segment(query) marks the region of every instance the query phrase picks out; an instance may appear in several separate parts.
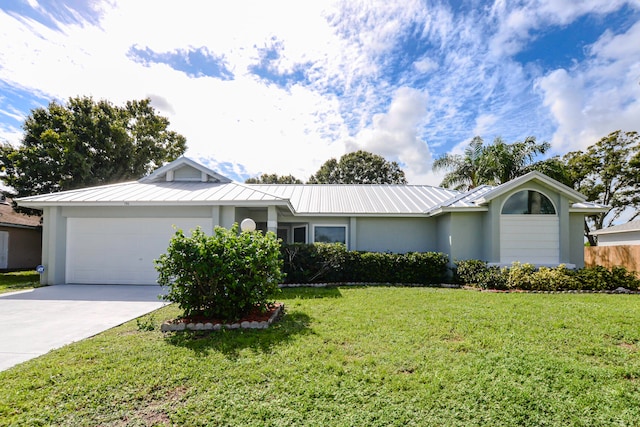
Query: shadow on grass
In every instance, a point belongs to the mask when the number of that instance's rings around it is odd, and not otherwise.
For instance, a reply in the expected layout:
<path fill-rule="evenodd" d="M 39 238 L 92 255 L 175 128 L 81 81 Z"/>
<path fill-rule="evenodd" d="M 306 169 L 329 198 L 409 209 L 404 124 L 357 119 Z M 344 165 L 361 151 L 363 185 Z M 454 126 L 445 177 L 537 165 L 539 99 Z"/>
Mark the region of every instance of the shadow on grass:
<path fill-rule="evenodd" d="M 274 322 L 269 328 L 260 330 L 252 329 L 242 329 L 230 330 L 224 329 L 217 331 L 188 331 L 172 333 L 164 339 L 170 344 L 190 349 L 200 356 L 206 356 L 212 352 L 219 352 L 231 359 L 236 359 L 239 355 L 240 351 L 249 348 L 256 352 L 267 353 L 274 347 L 290 341 L 296 336 L 314 333 L 309 329 L 310 317 L 304 313 L 297 311 L 287 312 L 278 322 Z"/>
<path fill-rule="evenodd" d="M 334 286 L 329 286 L 325 287 L 307 287 L 285 288 L 282 289 L 282 296 L 288 299 L 297 299 L 295 298 L 304 299 L 331 298 L 341 298 L 342 295 L 338 287 Z"/>

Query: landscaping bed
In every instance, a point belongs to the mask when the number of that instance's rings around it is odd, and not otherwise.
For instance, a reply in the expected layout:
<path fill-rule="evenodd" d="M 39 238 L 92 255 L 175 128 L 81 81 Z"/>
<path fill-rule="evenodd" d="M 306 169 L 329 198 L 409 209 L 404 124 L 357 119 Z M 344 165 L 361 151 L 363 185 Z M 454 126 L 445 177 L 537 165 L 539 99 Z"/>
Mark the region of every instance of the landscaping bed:
<path fill-rule="evenodd" d="M 266 329 L 274 322 L 278 320 L 284 313 L 284 304 L 280 303 L 269 304 L 266 310 L 257 307 L 234 322 L 229 322 L 219 318 L 213 318 L 202 316 L 186 317 L 165 321 L 161 326 L 162 332 L 166 332 L 190 330 L 211 330 L 232 329 Z"/>

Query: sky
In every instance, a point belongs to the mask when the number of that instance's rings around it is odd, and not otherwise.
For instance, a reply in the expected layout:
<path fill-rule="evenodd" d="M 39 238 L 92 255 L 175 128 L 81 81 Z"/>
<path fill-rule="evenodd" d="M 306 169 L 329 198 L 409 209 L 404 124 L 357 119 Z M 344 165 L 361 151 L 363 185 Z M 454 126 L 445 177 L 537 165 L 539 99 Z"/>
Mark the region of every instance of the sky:
<path fill-rule="evenodd" d="M 327 160 L 361 148 L 399 163 L 411 184 L 439 185 L 443 172 L 432 172 L 432 160 L 447 153 L 459 154 L 476 134 L 489 143 L 499 136 L 510 143 L 532 136 L 551 143 L 551 156 L 586 148 L 614 130 L 640 131 L 640 0 L 523 0 L 281 1 L 55 0 L 0 0 L 0 140 L 20 145 L 23 122 L 33 109 L 78 96 L 90 96 L 122 106 L 128 100 L 150 98 L 158 113 L 170 119 L 170 129 L 187 137 L 187 156 L 239 182 L 262 173 L 292 174 L 305 182 Z"/>

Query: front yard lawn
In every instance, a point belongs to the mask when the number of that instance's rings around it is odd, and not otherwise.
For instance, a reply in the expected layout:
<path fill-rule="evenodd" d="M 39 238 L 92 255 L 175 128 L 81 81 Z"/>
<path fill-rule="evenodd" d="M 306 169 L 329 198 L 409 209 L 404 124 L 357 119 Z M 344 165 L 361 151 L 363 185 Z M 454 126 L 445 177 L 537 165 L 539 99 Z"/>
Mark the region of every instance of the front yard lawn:
<path fill-rule="evenodd" d="M 445 289 L 386 287 L 345 288 L 307 289 L 285 289 L 278 300 L 286 302 L 287 316 L 268 330 L 239 330 L 204 333 L 163 334 L 158 330 L 162 321 L 178 316 L 176 306 L 169 306 L 147 316 L 0 373 L 0 425 L 146 426 L 157 425 L 203 426 L 487 426 L 541 425 L 556 426 L 634 426 L 640 419 L 640 295 L 488 293 Z"/>
<path fill-rule="evenodd" d="M 12 292 L 22 290 L 38 287 L 40 282 L 40 277 L 38 273 L 34 271 L 21 271 L 17 272 L 0 273 L 0 293 Z"/>

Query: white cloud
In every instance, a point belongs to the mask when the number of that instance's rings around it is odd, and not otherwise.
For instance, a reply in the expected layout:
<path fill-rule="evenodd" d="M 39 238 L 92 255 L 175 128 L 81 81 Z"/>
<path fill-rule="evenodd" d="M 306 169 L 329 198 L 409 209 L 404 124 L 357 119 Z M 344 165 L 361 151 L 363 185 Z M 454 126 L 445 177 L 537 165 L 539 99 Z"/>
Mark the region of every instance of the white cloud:
<path fill-rule="evenodd" d="M 566 25 L 581 16 L 588 14 L 603 15 L 620 9 L 623 5 L 628 4 L 633 7 L 640 8 L 640 1 L 636 0 L 526 0 L 520 3 L 515 7 L 511 7 L 513 3 L 500 0 L 495 2 L 491 9 L 490 16 L 497 21 L 498 30 L 490 42 L 490 50 L 495 57 L 508 56 L 518 53 L 530 38 L 531 32 L 547 25 Z"/>
<path fill-rule="evenodd" d="M 410 88 L 401 88 L 395 94 L 387 113 L 374 115 L 372 126 L 359 132 L 353 139 L 347 141 L 346 146 L 348 152 L 361 149 L 378 154 L 392 161 L 396 161 L 407 166 L 404 168 L 408 181 L 412 184 L 438 184 L 431 171 L 431 155 L 427 143 L 418 137 L 418 131 L 428 118 L 427 107 L 428 97 L 426 93 Z"/>
<path fill-rule="evenodd" d="M 541 78 L 537 83 L 544 96 L 544 104 L 548 106 L 557 124 L 557 128 L 551 141 L 554 147 L 563 151 L 586 148 L 611 132 L 620 129 L 624 131 L 637 130 L 640 116 L 640 45 L 634 41 L 640 40 L 640 22 L 624 33 L 616 36 L 605 33 L 590 49 L 591 57 L 585 62 L 570 70 L 556 70 Z"/>
<path fill-rule="evenodd" d="M 480 114 L 476 119 L 476 125 L 473 131 L 474 135 L 481 136 L 481 137 L 487 134 L 492 128 L 494 124 L 498 121 L 498 117 L 494 114 Z"/>
<path fill-rule="evenodd" d="M 71 96 L 90 95 L 120 104 L 127 100 L 151 97 L 154 105 L 171 120 L 171 128 L 187 137 L 188 155 L 200 158 L 215 158 L 218 163 L 241 163 L 246 173 L 276 172 L 306 179 L 328 158 L 342 156 L 349 131 L 341 113 L 340 101 L 326 87 L 342 87 L 361 101 L 354 117 L 359 117 L 362 136 L 369 134 L 366 144 L 392 155 L 406 165 L 410 176 L 423 176 L 428 169 L 430 158 L 428 147 L 417 136 L 419 120 L 424 120 L 424 105 L 416 105 L 416 96 L 400 91 L 388 114 L 371 119 L 373 112 L 387 90 L 363 82 L 379 76 L 378 58 L 393 48 L 404 23 L 423 15 L 425 22 L 428 16 L 420 2 L 388 4 L 342 3 L 337 8 L 330 2 L 301 2 L 295 1 L 226 3 L 221 6 L 204 1 L 176 5 L 173 1 L 121 1 L 103 5 L 99 27 L 85 22 L 73 24 L 58 23 L 60 32 L 35 21 L 16 17 L 0 11 L 0 26 L 6 35 L 0 43 L 0 63 L 8 65 L 0 70 L 0 79 L 26 91 L 43 90 L 45 96 L 63 100 Z M 163 53 L 191 47 L 205 46 L 213 54 L 224 57 L 234 75 L 234 80 L 222 81 L 211 77 L 193 78 L 162 63 L 139 64 L 126 56 L 132 45 Z M 284 74 L 303 62 L 314 64 L 307 72 L 311 85 L 284 88 L 263 83 L 247 69 L 258 61 L 260 49 L 270 47 L 275 42 L 280 43 L 282 50 L 272 66 Z M 394 149 L 384 148 L 384 137 L 396 144 Z M 445 31 L 433 22 L 433 31 Z M 422 61 L 422 68 L 435 65 Z"/>
<path fill-rule="evenodd" d="M 0 143 L 8 142 L 16 147 L 18 145 L 21 139 L 23 134 L 22 130 L 11 127 L 0 125 Z"/>
<path fill-rule="evenodd" d="M 435 70 L 438 68 L 438 63 L 432 59 L 430 58 L 424 58 L 418 61 L 417 61 L 413 64 L 417 71 L 421 73 L 425 73 L 425 74 Z"/>
<path fill-rule="evenodd" d="M 258 49 L 266 46 L 275 38 L 284 41 L 285 53 L 276 66 L 282 71 L 288 70 L 292 64 L 311 56 L 331 55 L 343 47 L 330 45 L 337 43 L 317 6 L 295 2 L 281 2 L 277 4 L 254 2 L 215 7 L 209 2 L 192 2 L 178 6 L 171 2 L 120 2 L 115 8 L 103 10 L 104 18 L 99 28 L 86 23 L 70 25 L 59 23 L 60 32 L 32 20 L 16 17 L 0 11 L 0 79 L 25 91 L 46 90 L 45 97 L 66 100 L 69 96 L 90 95 L 120 104 L 128 100 L 151 97 L 156 108 L 171 120 L 171 128 L 187 137 L 190 156 L 215 157 L 219 162 L 241 162 L 250 174 L 265 172 L 292 173 L 304 180 L 330 157 L 342 154 L 343 145 L 332 142 L 345 133 L 335 97 L 298 86 L 286 89 L 262 83 L 247 71 L 249 64 L 257 62 Z M 223 81 L 212 78 L 191 78 L 165 64 L 153 63 L 147 67 L 128 58 L 127 51 L 134 45 L 148 47 L 159 52 L 170 52 L 186 46 L 207 46 L 209 50 L 232 60 L 235 79 Z M 317 37 L 301 39 L 294 36 L 303 31 Z M 4 129 L 1 134 L 13 139 L 16 135 Z M 297 19 L 291 19 L 291 12 L 296 12 Z"/>
<path fill-rule="evenodd" d="M 547 107 L 559 125 L 553 141 L 555 146 L 572 146 L 572 137 L 589 138 L 600 134 L 604 124 L 633 120 L 637 115 L 639 69 L 636 32 L 628 32 L 624 37 L 608 34 L 590 48 L 591 60 L 573 69 L 548 73 L 538 82 L 539 93 L 533 93 L 530 75 L 507 56 L 527 42 L 532 31 L 550 23 L 560 26 L 586 13 L 603 13 L 620 7 L 624 0 L 544 0 L 513 2 L 495 1 L 490 12 L 481 7 L 465 14 L 445 4 L 428 1 L 302 1 L 294 0 L 218 2 L 199 0 L 178 3 L 166 0 L 111 0 L 95 4 L 100 16 L 91 22 L 57 23 L 56 30 L 29 19 L 0 11 L 0 81 L 19 91 L 35 93 L 46 99 L 64 100 L 70 96 L 89 95 L 118 103 L 151 96 L 154 106 L 171 120 L 171 128 L 187 137 L 190 157 L 215 159 L 218 164 L 234 164 L 238 173 L 290 173 L 304 180 L 329 158 L 341 156 L 347 150 L 364 148 L 402 163 L 411 183 L 440 183 L 430 170 L 432 148 L 448 151 L 458 141 L 462 147 L 476 133 L 488 139 L 499 134 L 511 141 L 533 133 L 545 140 L 555 128 L 540 121 Z M 225 81 L 210 77 L 194 78 L 163 63 L 140 64 L 127 56 L 132 46 L 159 53 L 182 52 L 201 48 L 222 59 L 235 78 Z M 284 74 L 306 66 L 306 82 L 282 87 L 262 81 L 248 69 L 259 61 L 261 50 L 278 44 L 279 56 L 271 59 L 270 68 Z M 402 48 L 417 37 L 423 37 L 405 57 Z M 3 128 L 0 133 L 15 138 L 16 130 Z"/>

